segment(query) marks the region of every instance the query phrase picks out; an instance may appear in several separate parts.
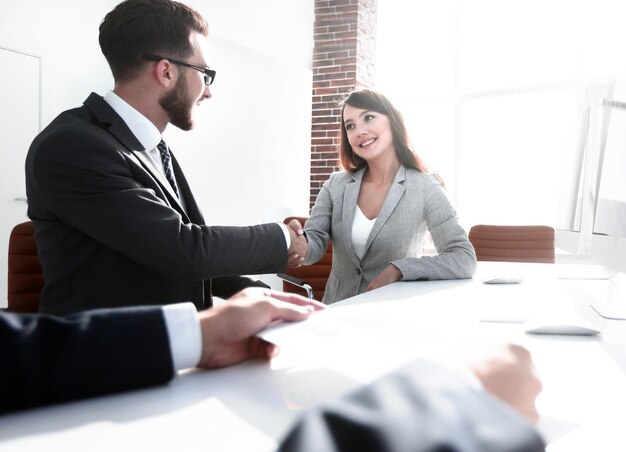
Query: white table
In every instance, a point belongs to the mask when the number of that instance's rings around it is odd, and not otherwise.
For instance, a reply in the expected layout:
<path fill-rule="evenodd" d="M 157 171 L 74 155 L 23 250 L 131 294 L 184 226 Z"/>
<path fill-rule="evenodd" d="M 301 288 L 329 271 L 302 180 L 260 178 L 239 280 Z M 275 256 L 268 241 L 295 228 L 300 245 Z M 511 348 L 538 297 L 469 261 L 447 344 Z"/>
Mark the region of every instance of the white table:
<path fill-rule="evenodd" d="M 282 347 L 282 353 L 270 363 L 250 362 L 217 371 L 184 373 L 165 386 L 10 414 L 0 417 L 0 451 L 65 451 L 160 450 L 271 451 L 302 409 L 323 399 L 337 396 L 417 356 L 440 355 L 456 348 L 456 344 L 490 341 L 513 341 L 524 345 L 531 350 L 544 385 L 538 404 L 541 415 L 540 428 L 549 439 L 548 451 L 626 451 L 626 321 L 601 320 L 582 298 L 573 300 L 560 296 L 573 287 L 575 295 L 582 288 L 596 294 L 606 290 L 608 281 L 556 280 L 563 268 L 557 265 L 539 264 L 497 264 L 480 262 L 477 276 L 472 280 L 397 283 L 334 305 L 327 324 L 323 318 L 301 324 L 303 341 Z M 537 315 L 554 309 L 583 316 L 604 326 L 603 334 L 593 337 L 533 336 L 523 333 L 520 323 L 500 323 L 480 321 L 496 317 Z M 525 280 L 521 285 L 491 286 L 482 284 L 482 277 L 497 275 L 523 276 Z"/>

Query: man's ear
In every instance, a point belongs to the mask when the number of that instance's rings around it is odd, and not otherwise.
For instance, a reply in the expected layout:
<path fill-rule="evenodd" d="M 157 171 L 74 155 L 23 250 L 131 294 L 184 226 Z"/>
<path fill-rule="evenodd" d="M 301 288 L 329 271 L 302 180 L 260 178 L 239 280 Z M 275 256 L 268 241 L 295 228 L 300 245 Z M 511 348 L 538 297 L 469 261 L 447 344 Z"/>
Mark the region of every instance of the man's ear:
<path fill-rule="evenodd" d="M 168 88 L 175 84 L 178 73 L 178 68 L 176 68 L 174 64 L 165 59 L 158 62 L 154 67 L 154 76 L 157 82 L 163 86 L 163 87 Z"/>

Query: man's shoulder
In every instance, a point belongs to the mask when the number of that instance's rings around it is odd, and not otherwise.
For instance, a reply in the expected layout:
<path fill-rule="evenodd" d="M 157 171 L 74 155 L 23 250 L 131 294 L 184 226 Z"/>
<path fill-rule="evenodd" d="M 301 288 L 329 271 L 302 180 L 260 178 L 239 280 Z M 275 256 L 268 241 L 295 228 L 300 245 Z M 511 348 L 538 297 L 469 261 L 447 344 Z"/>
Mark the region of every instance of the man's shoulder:
<path fill-rule="evenodd" d="M 92 92 L 91 95 L 84 101 L 83 105 L 77 106 L 66 110 L 57 115 L 43 130 L 42 133 L 47 132 L 54 132 L 60 129 L 70 129 L 75 128 L 88 130 L 92 127 L 99 125 L 99 121 L 94 111 L 100 108 L 105 108 L 108 106 L 102 97 Z"/>
<path fill-rule="evenodd" d="M 61 161 L 74 161 L 78 158 L 95 158 L 99 151 L 107 151 L 101 155 L 110 155 L 111 150 L 123 150 L 118 142 L 105 127 L 92 117 L 88 109 L 82 106 L 61 113 L 45 128 L 35 138 L 31 144 L 27 156 L 27 165 L 34 165 L 38 162 L 39 167 Z"/>
<path fill-rule="evenodd" d="M 81 108 L 77 108 L 62 113 L 53 120 L 34 140 L 31 147 L 31 150 L 56 144 L 79 143 L 96 137 L 103 132 L 103 129 L 92 122 L 89 118 L 84 116 L 84 113 L 80 112 Z"/>
<path fill-rule="evenodd" d="M 41 142 L 46 140 L 71 136 L 86 137 L 106 133 L 106 129 L 100 123 L 90 109 L 84 105 L 65 110 L 61 113 L 48 124 L 37 137 L 35 142 Z"/>

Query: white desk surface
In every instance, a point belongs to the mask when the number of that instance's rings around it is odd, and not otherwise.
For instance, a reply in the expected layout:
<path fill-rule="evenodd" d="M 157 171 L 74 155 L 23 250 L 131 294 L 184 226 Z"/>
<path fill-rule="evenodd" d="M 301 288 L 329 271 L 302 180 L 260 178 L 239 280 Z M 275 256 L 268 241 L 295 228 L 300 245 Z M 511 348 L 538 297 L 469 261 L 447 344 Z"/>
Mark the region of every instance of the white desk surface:
<path fill-rule="evenodd" d="M 598 268 L 542 264 L 511 264 L 480 262 L 478 273 L 473 280 L 418 282 L 400 282 L 334 305 L 326 323 L 322 317 L 275 332 L 285 342 L 279 356 L 270 363 L 248 362 L 230 368 L 203 372 L 192 371 L 181 374 L 168 385 L 0 416 L 0 451 L 62 451 L 160 450 L 271 451 L 302 409 L 326 398 L 334 397 L 418 356 L 438 355 L 463 349 L 457 344 L 491 341 L 512 341 L 522 344 L 531 350 L 545 387 L 537 403 L 541 414 L 540 429 L 549 441 L 548 451 L 626 451 L 626 321 L 601 319 L 584 299 L 569 296 L 586 292 L 599 296 L 607 290 L 608 280 L 561 280 L 558 276 L 598 276 Z M 603 326 L 602 334 L 592 337 L 570 336 L 534 336 L 523 333 L 521 324 L 487 322 L 482 320 L 537 316 L 549 312 L 585 317 Z M 483 277 L 494 276 L 524 276 L 522 285 L 482 285 Z"/>

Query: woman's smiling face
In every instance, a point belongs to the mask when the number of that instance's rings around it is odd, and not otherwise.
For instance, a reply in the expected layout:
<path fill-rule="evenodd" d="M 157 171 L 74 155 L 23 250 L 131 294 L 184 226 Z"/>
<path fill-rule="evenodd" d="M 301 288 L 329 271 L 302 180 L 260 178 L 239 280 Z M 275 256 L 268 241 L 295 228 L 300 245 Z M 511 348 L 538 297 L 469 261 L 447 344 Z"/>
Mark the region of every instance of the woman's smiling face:
<path fill-rule="evenodd" d="M 395 153 L 392 132 L 389 119 L 386 115 L 373 111 L 357 108 L 350 105 L 346 105 L 343 112 L 343 121 L 348 140 L 353 151 L 360 157 L 367 161 L 370 161 L 390 152 Z"/>

